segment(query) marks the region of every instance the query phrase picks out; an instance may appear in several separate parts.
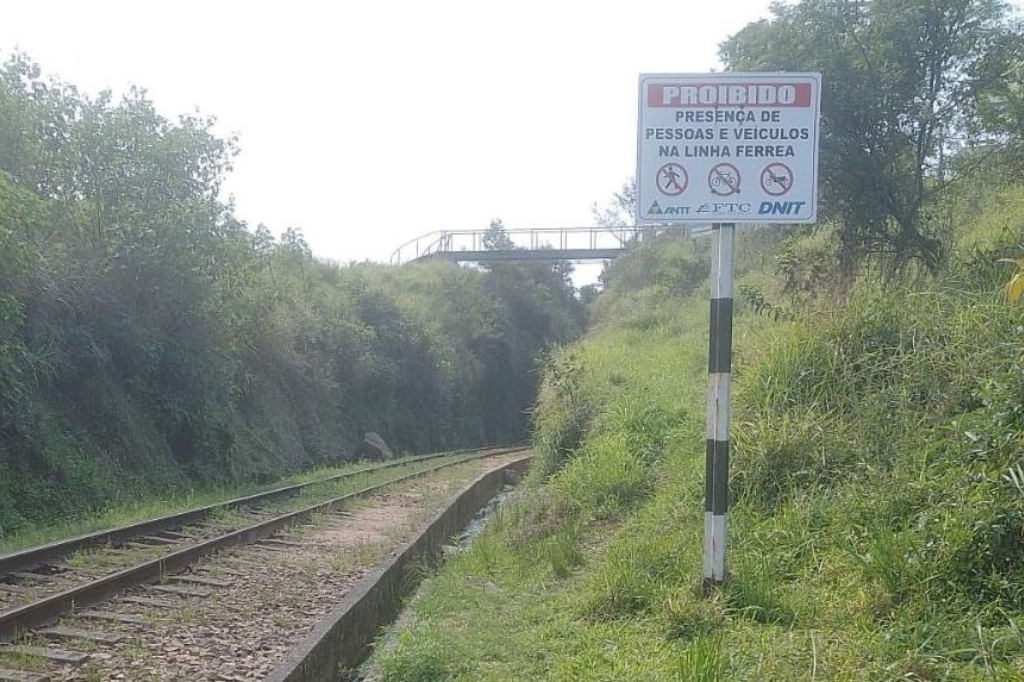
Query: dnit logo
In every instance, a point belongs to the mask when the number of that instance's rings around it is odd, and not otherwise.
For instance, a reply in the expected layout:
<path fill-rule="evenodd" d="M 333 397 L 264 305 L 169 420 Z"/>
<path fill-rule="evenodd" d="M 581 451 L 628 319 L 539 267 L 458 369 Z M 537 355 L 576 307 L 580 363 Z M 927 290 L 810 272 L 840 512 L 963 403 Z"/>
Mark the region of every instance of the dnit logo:
<path fill-rule="evenodd" d="M 790 201 L 780 202 L 764 201 L 759 204 L 758 215 L 782 215 L 786 216 L 793 215 L 799 215 L 803 208 L 808 203 L 804 201 Z"/>

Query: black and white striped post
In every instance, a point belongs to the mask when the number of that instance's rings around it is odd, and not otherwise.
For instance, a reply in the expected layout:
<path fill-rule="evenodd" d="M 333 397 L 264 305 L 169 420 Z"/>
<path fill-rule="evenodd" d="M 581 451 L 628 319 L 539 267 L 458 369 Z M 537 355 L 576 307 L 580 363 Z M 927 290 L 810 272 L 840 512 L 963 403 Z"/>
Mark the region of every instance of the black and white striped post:
<path fill-rule="evenodd" d="M 706 442 L 705 522 L 703 558 L 703 581 L 705 589 L 726 580 L 726 520 L 728 508 L 729 438 L 733 306 L 733 248 L 735 236 L 735 225 L 730 223 L 714 224 L 712 231 L 712 255 L 710 289 L 709 379 L 707 401 Z"/>

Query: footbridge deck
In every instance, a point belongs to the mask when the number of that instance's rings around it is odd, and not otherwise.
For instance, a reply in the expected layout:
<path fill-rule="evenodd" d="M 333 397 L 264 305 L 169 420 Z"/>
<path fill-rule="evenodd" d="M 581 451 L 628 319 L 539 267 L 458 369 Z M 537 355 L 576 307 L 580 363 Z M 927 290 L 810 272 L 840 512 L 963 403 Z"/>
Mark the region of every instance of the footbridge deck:
<path fill-rule="evenodd" d="M 687 232 L 685 227 L 624 226 L 620 227 L 578 227 L 511 229 L 504 230 L 502 244 L 489 243 L 487 239 L 495 234 L 487 230 L 442 230 L 423 235 L 407 242 L 393 252 L 390 262 L 395 265 L 428 259 L 440 259 L 458 262 L 482 262 L 569 261 L 606 260 L 618 257 L 647 236 L 668 231 Z"/>

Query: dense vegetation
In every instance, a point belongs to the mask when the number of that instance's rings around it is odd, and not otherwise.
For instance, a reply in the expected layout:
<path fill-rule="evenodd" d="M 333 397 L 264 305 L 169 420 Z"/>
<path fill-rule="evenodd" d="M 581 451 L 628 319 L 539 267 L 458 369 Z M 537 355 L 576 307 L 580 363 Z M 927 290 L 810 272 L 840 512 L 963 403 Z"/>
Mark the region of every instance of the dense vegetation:
<path fill-rule="evenodd" d="M 933 270 L 943 261 L 952 225 L 941 207 L 943 195 L 956 190 L 965 178 L 998 171 L 1019 177 L 1022 159 L 1021 137 L 1024 132 L 1024 29 L 1005 3 L 998 0 L 822 0 L 772 5 L 772 19 L 752 23 L 721 44 L 721 58 L 729 69 L 740 70 L 820 71 L 823 75 L 821 160 L 822 198 L 827 217 L 834 218 L 847 269 L 868 255 L 900 269 L 913 260 Z"/>
<path fill-rule="evenodd" d="M 591 305 L 594 325 L 584 340 L 552 356 L 538 404 L 534 438 L 542 458 L 518 500 L 506 507 L 473 545 L 451 561 L 414 607 L 411 620 L 375 659 L 384 682 L 532 679 L 588 681 L 1024 680 L 1024 310 L 1003 294 L 1024 246 L 1024 188 L 1016 171 L 1023 159 L 1013 121 L 1019 110 L 1021 37 L 1002 4 L 965 0 L 806 2 L 775 6 L 773 20 L 750 25 L 722 46 L 729 66 L 824 71 L 823 199 L 827 219 L 814 228 L 769 228 L 738 236 L 736 348 L 729 558 L 731 580 L 705 597 L 701 585 L 708 243 L 649 239 L 606 271 L 604 290 Z"/>
<path fill-rule="evenodd" d="M 981 218 L 957 213 L 963 229 L 940 276 L 881 285 L 875 271 L 867 271 L 846 291 L 787 289 L 786 266 L 796 254 L 819 253 L 829 241 L 821 232 L 774 230 L 742 233 L 736 335 L 739 368 L 734 399 L 730 582 L 709 598 L 701 594 L 704 393 L 706 382 L 707 284 L 689 273 L 707 272 L 707 242 L 653 240 L 612 266 L 596 306 L 597 329 L 552 359 L 540 400 L 535 437 L 542 459 L 519 499 L 502 511 L 478 540 L 449 564 L 417 604 L 409 625 L 377 660 L 384 682 L 532 679 L 559 680 L 1009 680 L 1024 677 L 1024 444 L 1021 309 L 1005 301 L 1000 288 L 1012 270 L 996 262 L 1024 242 L 1024 187 L 994 191 Z"/>
<path fill-rule="evenodd" d="M 418 451 L 521 440 L 536 386 L 535 360 L 550 346 L 576 337 L 582 330 L 583 310 L 574 297 L 564 267 L 505 265 L 482 271 L 435 263 L 398 269 L 366 265 L 343 267 L 315 259 L 299 230 L 288 229 L 278 241 L 266 227 L 247 228 L 218 193 L 238 148 L 235 140 L 215 137 L 211 119 L 190 115 L 171 121 L 158 114 L 144 92 L 134 89 L 118 102 L 106 94 L 88 98 L 68 84 L 41 78 L 38 66 L 17 54 L 0 67 L 0 535 L 15 532 L 24 525 L 180 487 L 273 479 L 284 473 L 347 459 L 365 431 L 378 431 L 398 451 Z"/>

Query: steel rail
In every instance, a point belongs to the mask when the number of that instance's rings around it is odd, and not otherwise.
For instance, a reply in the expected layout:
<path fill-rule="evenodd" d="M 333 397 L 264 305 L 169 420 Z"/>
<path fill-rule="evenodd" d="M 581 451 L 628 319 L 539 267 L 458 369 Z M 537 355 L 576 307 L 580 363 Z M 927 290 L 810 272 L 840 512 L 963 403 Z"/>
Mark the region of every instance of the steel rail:
<path fill-rule="evenodd" d="M 41 564 L 63 558 L 76 551 L 109 544 L 116 544 L 139 537 L 203 521 L 218 510 L 234 508 L 297 494 L 308 487 L 337 481 L 367 473 L 427 460 L 460 455 L 469 452 L 478 452 L 484 449 L 467 449 L 392 460 L 380 465 L 367 467 L 310 482 L 295 484 L 171 514 L 166 516 L 104 530 L 17 551 L 0 556 L 0 574 L 22 571 Z"/>
<path fill-rule="evenodd" d="M 228 547 L 252 543 L 272 535 L 283 528 L 311 518 L 315 513 L 328 511 L 346 502 L 390 486 L 469 461 L 527 450 L 527 446 L 468 456 L 452 462 L 446 462 L 288 513 L 258 523 L 184 548 L 115 573 L 19 607 L 0 613 L 0 641 L 12 641 L 22 632 L 47 623 L 74 609 L 95 604 L 111 598 L 123 589 L 159 580 L 168 574 L 180 571 L 202 557 Z"/>

